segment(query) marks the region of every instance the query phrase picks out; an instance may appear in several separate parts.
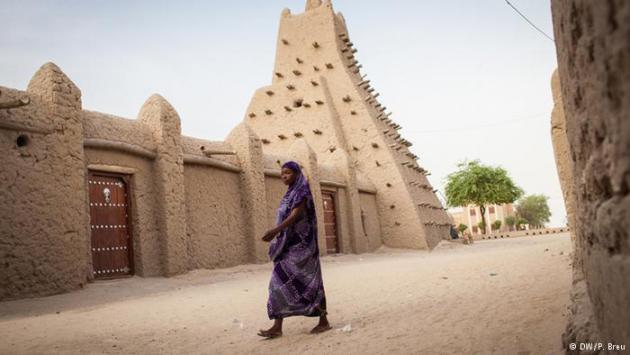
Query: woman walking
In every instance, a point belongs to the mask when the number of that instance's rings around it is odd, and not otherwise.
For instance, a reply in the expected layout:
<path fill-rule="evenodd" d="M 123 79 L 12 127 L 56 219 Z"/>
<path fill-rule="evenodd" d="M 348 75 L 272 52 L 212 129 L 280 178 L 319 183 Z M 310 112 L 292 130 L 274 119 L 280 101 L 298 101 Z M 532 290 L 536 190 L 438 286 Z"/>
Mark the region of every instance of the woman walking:
<path fill-rule="evenodd" d="M 267 308 L 269 318 L 274 320 L 273 326 L 266 330 L 260 330 L 258 335 L 268 338 L 274 338 L 282 335 L 282 322 L 285 317 L 300 315 L 311 317 L 319 317 L 319 323 L 312 329 L 310 333 L 320 333 L 332 328 L 327 319 L 326 302 L 321 271 L 317 238 L 317 223 L 314 203 L 309 184 L 297 163 L 293 161 L 289 161 L 282 165 L 281 178 L 284 184 L 289 186 L 282 200 L 277 215 L 276 226 L 265 233 L 262 239 L 267 242 L 271 241 L 269 248 L 269 255 L 274 264 L 273 271 L 269 286 L 269 296 Z"/>

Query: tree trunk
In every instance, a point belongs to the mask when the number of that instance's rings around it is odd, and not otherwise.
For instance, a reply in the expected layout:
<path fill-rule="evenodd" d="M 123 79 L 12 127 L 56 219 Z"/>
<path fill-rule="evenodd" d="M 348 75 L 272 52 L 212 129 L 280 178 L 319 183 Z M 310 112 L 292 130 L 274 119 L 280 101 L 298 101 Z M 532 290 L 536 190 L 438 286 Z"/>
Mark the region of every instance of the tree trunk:
<path fill-rule="evenodd" d="M 488 227 L 485 220 L 485 211 L 486 209 L 484 205 L 479 205 L 482 219 L 482 223 L 484 228 L 483 233 L 484 235 L 487 234 L 487 227 Z"/>

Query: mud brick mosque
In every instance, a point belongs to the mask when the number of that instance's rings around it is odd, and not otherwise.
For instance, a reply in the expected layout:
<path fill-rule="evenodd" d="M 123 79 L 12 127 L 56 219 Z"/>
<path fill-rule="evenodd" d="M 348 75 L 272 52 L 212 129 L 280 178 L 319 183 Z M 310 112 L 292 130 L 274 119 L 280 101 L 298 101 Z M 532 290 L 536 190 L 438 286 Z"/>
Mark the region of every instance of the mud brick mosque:
<path fill-rule="evenodd" d="M 256 90 L 240 124 L 221 142 L 182 136 L 180 118 L 174 108 L 160 95 L 149 96 L 134 120 L 83 109 L 80 89 L 53 63 L 44 64 L 32 77 L 25 91 L 0 86 L 0 184 L 0 300 L 52 294 L 79 288 L 91 280 L 129 276 L 169 276 L 200 268 L 221 268 L 240 264 L 266 262 L 268 245 L 259 239 L 273 225 L 277 206 L 286 188 L 279 179 L 280 165 L 287 160 L 298 160 L 308 176 L 316 201 L 321 254 L 371 252 L 383 245 L 402 248 L 430 249 L 448 235 L 450 221 L 427 177 L 430 173 L 418 164 L 417 157 L 409 149 L 412 143 L 403 138 L 385 106 L 378 101 L 379 94 L 362 72 L 342 14 L 334 12 L 331 2 L 309 0 L 303 13 L 282 12 L 271 85 Z"/>

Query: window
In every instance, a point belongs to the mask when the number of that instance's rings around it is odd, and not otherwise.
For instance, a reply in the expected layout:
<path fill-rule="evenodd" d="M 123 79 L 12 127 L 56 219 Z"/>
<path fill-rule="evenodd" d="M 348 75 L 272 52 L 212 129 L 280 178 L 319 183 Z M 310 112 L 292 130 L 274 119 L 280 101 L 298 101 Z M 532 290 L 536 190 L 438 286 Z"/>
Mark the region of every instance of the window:
<path fill-rule="evenodd" d="M 495 213 L 495 209 L 494 206 L 490 206 L 489 208 L 489 212 L 490 214 L 494 214 Z"/>
<path fill-rule="evenodd" d="M 478 232 L 478 228 L 477 226 L 473 226 L 472 229 L 473 234 L 477 234 Z"/>
<path fill-rule="evenodd" d="M 476 210 L 474 209 L 470 209 L 470 216 L 475 216 L 476 214 Z"/>

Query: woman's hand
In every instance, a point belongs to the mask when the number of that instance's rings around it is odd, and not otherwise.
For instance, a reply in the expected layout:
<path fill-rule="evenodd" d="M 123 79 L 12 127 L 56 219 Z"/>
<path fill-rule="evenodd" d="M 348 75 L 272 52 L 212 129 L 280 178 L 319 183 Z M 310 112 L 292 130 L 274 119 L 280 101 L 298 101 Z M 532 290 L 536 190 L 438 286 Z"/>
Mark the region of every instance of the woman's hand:
<path fill-rule="evenodd" d="M 266 242 L 270 242 L 279 232 L 276 228 L 274 228 L 267 231 L 262 238 L 262 240 Z"/>
<path fill-rule="evenodd" d="M 304 199 L 300 204 L 293 209 L 288 217 L 280 224 L 274 228 L 267 231 L 262 238 L 262 241 L 269 242 L 281 231 L 291 225 L 300 217 L 305 213 L 305 205 L 306 203 Z"/>

